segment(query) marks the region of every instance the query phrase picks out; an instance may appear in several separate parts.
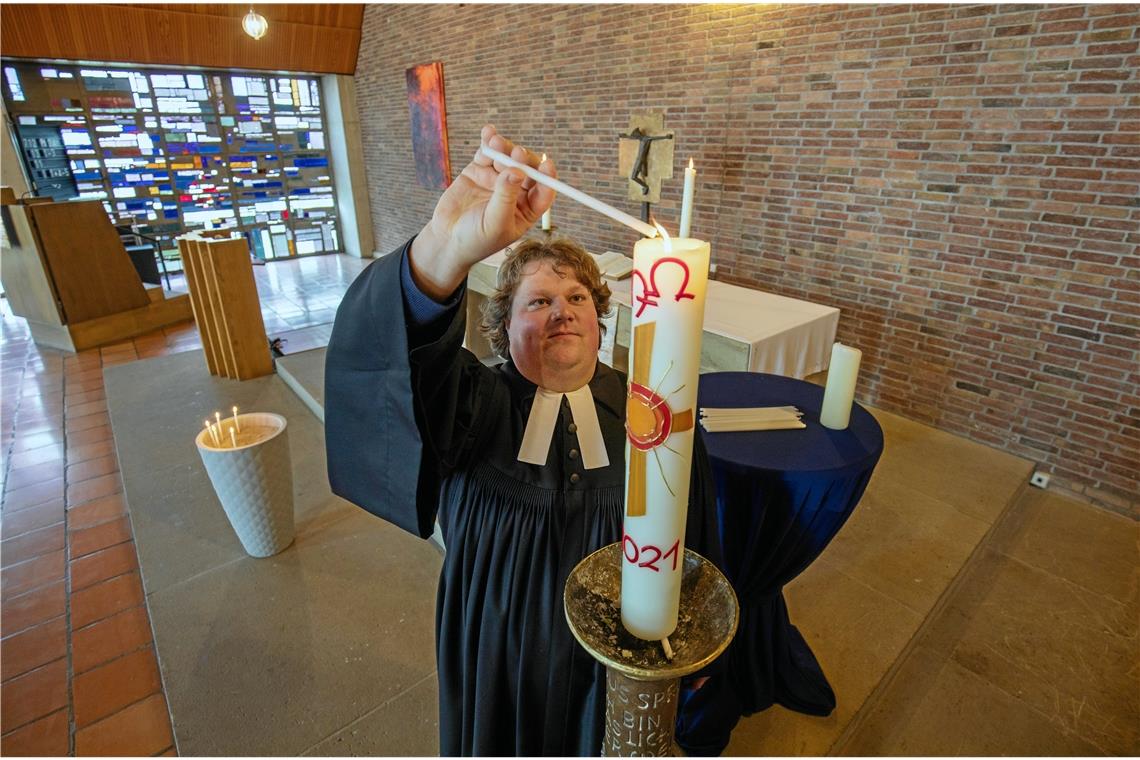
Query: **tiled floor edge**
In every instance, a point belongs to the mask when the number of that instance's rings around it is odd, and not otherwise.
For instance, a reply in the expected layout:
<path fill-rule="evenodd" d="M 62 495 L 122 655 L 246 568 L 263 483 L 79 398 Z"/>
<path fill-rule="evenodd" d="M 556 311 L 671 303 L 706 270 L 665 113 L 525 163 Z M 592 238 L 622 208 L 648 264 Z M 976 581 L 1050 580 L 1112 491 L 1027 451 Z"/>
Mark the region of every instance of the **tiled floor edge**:
<path fill-rule="evenodd" d="M 1009 518 L 1013 505 L 1019 501 L 1030 486 L 1027 482 L 1022 482 L 1003 507 L 1001 512 L 975 546 L 954 577 L 939 596 L 928 613 L 902 650 L 827 751 L 827 756 L 839 756 L 844 754 L 847 746 L 873 712 L 913 651 L 937 622 L 946 607 L 979 561 L 1003 522 Z"/>

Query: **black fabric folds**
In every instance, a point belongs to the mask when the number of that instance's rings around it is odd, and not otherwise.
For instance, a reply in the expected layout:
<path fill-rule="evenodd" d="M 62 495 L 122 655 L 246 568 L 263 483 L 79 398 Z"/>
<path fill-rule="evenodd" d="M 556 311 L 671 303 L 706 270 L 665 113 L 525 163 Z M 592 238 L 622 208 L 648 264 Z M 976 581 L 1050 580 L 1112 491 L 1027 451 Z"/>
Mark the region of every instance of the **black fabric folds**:
<path fill-rule="evenodd" d="M 568 405 L 563 402 L 545 467 L 518 462 L 516 456 L 536 390 L 510 363 L 488 369 L 461 346 L 464 330 L 463 304 L 447 325 L 433 326 L 428 338 L 406 324 L 399 274 L 406 248 L 372 263 L 350 288 L 339 310 L 326 357 L 326 439 L 333 492 L 418 536 L 428 537 L 437 518 L 447 547 L 437 594 L 437 654 L 439 677 L 441 755 L 599 755 L 604 730 L 605 672 L 574 640 L 564 619 L 562 597 L 567 574 L 586 554 L 621 539 L 624 478 L 625 377 L 600 363 L 590 384 L 611 465 L 587 471 L 569 451 L 578 447 Z M 712 476 L 697 436 L 686 545 L 721 565 Z"/>

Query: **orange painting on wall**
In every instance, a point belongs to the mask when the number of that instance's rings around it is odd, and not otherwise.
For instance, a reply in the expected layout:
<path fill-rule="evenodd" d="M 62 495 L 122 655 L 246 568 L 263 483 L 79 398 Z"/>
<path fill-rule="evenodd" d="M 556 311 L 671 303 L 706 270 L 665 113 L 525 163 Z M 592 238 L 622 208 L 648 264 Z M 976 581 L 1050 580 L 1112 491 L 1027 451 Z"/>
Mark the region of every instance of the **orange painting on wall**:
<path fill-rule="evenodd" d="M 450 185 L 451 180 L 444 95 L 443 67 L 441 61 L 412 67 L 406 70 L 406 80 L 410 117 L 411 132 L 417 179 L 424 188 L 442 190 Z"/>

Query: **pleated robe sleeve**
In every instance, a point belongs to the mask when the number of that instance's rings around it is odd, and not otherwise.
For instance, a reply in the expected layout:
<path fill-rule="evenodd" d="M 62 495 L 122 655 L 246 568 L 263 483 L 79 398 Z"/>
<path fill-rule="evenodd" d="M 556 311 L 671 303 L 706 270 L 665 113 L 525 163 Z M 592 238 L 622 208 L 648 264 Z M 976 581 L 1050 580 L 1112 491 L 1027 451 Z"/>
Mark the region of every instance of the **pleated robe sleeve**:
<path fill-rule="evenodd" d="M 401 266 L 410 243 L 373 263 L 352 283 L 338 309 L 326 355 L 325 376 L 325 431 L 330 485 L 334 493 L 409 532 L 427 539 L 433 531 L 442 477 L 468 457 L 477 442 L 480 418 L 496 396 L 504 392 L 493 384 L 491 372 L 463 347 L 465 300 L 438 325 L 432 325 L 430 340 L 419 346 L 408 335 L 422 337 L 425 331 L 409 324 L 401 284 Z"/>

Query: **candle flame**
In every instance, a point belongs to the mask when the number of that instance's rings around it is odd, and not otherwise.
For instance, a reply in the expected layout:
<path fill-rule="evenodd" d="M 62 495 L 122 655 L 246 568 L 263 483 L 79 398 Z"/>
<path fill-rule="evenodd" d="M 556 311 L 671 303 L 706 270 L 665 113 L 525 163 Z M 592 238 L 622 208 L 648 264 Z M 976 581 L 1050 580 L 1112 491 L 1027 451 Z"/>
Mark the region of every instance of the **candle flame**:
<path fill-rule="evenodd" d="M 543 153 L 542 155 L 541 162 L 539 163 L 545 162 L 547 159 L 547 154 Z"/>
<path fill-rule="evenodd" d="M 670 237 L 664 228 L 654 220 L 653 223 L 664 242 L 664 251 L 667 253 L 671 253 L 672 246 Z"/>
<path fill-rule="evenodd" d="M 689 163 L 689 169 L 694 169 L 694 162 L 692 158 L 690 158 Z"/>

